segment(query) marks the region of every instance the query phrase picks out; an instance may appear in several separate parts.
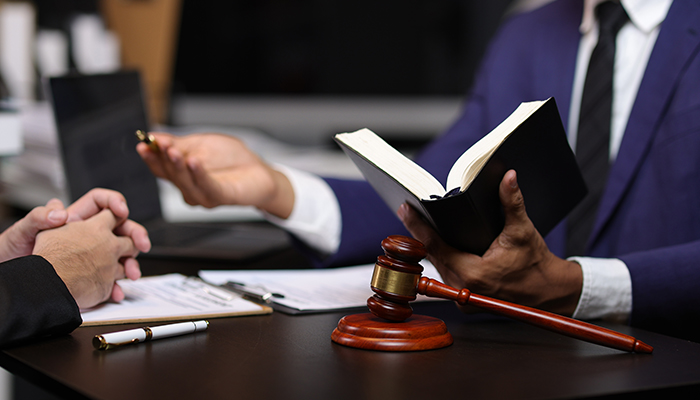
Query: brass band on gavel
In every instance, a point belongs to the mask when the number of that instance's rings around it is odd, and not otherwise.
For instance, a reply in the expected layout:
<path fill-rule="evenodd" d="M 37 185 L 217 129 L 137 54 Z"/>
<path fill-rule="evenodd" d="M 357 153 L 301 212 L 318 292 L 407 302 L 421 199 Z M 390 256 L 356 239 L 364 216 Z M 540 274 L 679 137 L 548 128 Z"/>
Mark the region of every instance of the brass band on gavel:
<path fill-rule="evenodd" d="M 416 286 L 420 278 L 420 274 L 416 274 L 397 271 L 384 267 L 376 263 L 371 281 L 371 287 L 402 296 L 415 297 L 416 293 Z"/>

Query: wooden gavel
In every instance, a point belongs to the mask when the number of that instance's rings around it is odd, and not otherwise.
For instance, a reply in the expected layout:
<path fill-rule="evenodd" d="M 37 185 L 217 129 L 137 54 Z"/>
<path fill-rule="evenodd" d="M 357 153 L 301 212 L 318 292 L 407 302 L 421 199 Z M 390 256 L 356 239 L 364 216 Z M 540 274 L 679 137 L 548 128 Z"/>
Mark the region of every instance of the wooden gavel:
<path fill-rule="evenodd" d="M 468 289 L 457 290 L 438 281 L 421 276 L 423 268 L 419 263 L 427 254 L 422 243 L 409 237 L 394 235 L 382 240 L 382 247 L 386 254 L 377 258 L 370 288 L 376 293 L 366 301 L 369 309 L 375 316 L 391 321 L 400 322 L 409 318 L 413 311 L 408 302 L 415 300 L 417 293 L 431 297 L 453 300 L 462 305 L 469 305 L 531 324 L 561 334 L 593 343 L 629 352 L 648 353 L 654 351 L 652 347 L 630 336 L 591 324 L 548 312 L 495 299 L 472 293 Z"/>

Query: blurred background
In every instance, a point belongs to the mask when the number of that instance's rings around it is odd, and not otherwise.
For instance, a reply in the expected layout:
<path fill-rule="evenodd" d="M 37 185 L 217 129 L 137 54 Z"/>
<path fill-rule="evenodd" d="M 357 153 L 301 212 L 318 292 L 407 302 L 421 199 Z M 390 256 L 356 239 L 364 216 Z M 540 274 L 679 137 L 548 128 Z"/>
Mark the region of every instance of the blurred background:
<path fill-rule="evenodd" d="M 122 69 L 139 69 L 144 82 L 151 128 L 182 134 L 205 130 L 238 135 L 265 159 L 327 176 L 360 177 L 359 173 L 332 141 L 333 134 L 368 127 L 408 155 L 445 129 L 457 115 L 486 47 L 504 15 L 535 5 L 543 0 L 516 1 L 434 0 L 385 0 L 377 3 L 367 0 L 228 0 L 52 0 L 16 1 L 0 0 L 0 67 L 2 104 L 0 121 L 0 200 L 4 206 L 25 210 L 44 203 L 50 196 L 65 199 L 64 180 L 51 110 L 45 95 L 45 78 L 55 75 L 108 73 Z M 165 218 L 187 215 L 191 211 L 176 194 L 163 194 Z M 205 218 L 231 218 L 242 210 L 219 210 L 215 212 L 196 211 Z M 173 188 L 161 182 L 162 192 L 173 193 Z M 255 218 L 256 211 L 246 210 L 245 218 Z"/>
<path fill-rule="evenodd" d="M 359 177 L 357 171 L 332 142 L 333 134 L 368 127 L 408 154 L 448 127 L 457 114 L 487 45 L 503 17 L 546 1 L 476 0 L 225 0 L 50 0 L 16 1 L 0 0 L 0 216 L 8 220 L 54 196 L 63 197 L 63 180 L 54 124 L 44 90 L 45 78 L 58 75 L 107 73 L 123 69 L 138 69 L 143 77 L 152 128 L 178 133 L 212 130 L 239 135 L 265 158 L 324 175 Z M 0 380 L 0 400 L 14 397 L 6 374 Z M 162 202 L 182 202 L 177 193 L 163 189 Z M 164 206 L 166 216 L 182 215 L 183 206 Z"/>

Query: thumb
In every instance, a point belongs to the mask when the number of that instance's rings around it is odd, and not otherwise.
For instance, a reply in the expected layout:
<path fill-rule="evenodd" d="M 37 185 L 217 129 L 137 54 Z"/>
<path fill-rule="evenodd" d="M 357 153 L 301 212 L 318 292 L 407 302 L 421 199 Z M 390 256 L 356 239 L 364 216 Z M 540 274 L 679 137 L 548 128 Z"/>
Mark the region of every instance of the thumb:
<path fill-rule="evenodd" d="M 508 248 L 512 246 L 519 246 L 531 239 L 533 234 L 537 232 L 527 214 L 524 199 L 517 182 L 516 172 L 510 169 L 504 176 L 499 189 L 500 199 L 504 210 L 505 220 L 505 224 L 502 232 L 499 236 L 497 240 L 500 246 Z"/>
<path fill-rule="evenodd" d="M 54 198 L 48 201 L 45 207 L 36 209 L 32 212 L 46 213 L 45 217 L 37 219 L 36 227 L 38 231 L 55 228 L 63 225 L 67 222 L 68 214 L 64 207 L 63 203 L 59 200 Z"/>
<path fill-rule="evenodd" d="M 515 169 L 507 171 L 502 180 L 499 189 L 499 194 L 502 205 L 504 209 L 506 228 L 510 225 L 515 225 L 529 220 L 526 212 L 524 200 L 517 181 L 517 175 Z"/>
<path fill-rule="evenodd" d="M 37 207 L 29 212 L 18 226 L 24 235 L 34 236 L 39 232 L 45 230 L 59 227 L 65 224 L 68 218 L 68 214 L 59 200 L 53 199 L 43 207 Z"/>

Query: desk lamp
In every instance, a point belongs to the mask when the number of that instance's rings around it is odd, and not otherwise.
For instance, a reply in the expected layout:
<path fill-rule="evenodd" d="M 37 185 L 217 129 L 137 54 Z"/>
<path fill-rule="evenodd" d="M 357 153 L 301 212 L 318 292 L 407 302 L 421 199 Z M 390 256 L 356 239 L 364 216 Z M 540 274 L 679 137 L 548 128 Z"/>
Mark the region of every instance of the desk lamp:
<path fill-rule="evenodd" d="M 652 353 L 652 347 L 630 336 L 574 319 L 472 293 L 467 289 L 458 290 L 432 279 L 421 277 L 423 268 L 419 263 L 427 254 L 422 243 L 409 237 L 394 235 L 383 240 L 381 245 L 385 254 L 378 257 L 371 282 L 371 289 L 375 294 L 366 301 L 371 313 L 344 316 L 339 322 L 331 337 L 338 344 L 357 348 L 386 351 L 410 351 L 436 349 L 452 345 L 453 338 L 442 320 L 430 316 L 414 315 L 409 302 L 415 300 L 417 293 L 431 297 L 453 300 L 460 304 L 473 306 L 518 320 L 571 337 L 628 352 Z"/>

